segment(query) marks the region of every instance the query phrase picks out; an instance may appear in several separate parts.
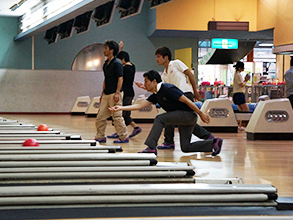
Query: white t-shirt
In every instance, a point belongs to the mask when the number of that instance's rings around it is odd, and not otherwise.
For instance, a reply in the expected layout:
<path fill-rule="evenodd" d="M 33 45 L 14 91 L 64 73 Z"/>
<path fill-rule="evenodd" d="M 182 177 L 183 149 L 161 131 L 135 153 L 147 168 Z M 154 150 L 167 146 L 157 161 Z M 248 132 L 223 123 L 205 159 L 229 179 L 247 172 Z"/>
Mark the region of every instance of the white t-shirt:
<path fill-rule="evenodd" d="M 286 84 L 286 97 L 290 97 L 288 96 L 293 95 L 293 66 L 291 66 L 289 70 L 287 70 L 284 76 L 284 77 Z"/>
<path fill-rule="evenodd" d="M 165 83 L 169 83 L 174 85 L 184 92 L 184 93 L 188 92 L 192 92 L 193 94 L 193 89 L 188 80 L 188 78 L 184 73 L 185 70 L 189 69 L 182 61 L 178 60 L 174 60 L 170 61 L 168 66 L 168 70 L 167 73 L 165 68 L 164 71 L 161 77 L 163 82 Z"/>
<path fill-rule="evenodd" d="M 233 93 L 245 93 L 245 86 L 243 87 L 238 84 L 240 84 L 244 82 L 244 80 L 241 74 L 241 72 L 237 71 L 236 71 L 234 75 L 233 82 Z"/>

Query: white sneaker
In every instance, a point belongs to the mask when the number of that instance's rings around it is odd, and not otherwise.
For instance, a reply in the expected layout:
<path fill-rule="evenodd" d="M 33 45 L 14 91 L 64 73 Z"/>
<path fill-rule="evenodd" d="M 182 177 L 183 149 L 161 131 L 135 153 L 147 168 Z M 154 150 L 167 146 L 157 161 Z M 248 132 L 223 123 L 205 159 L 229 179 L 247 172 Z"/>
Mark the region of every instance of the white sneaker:
<path fill-rule="evenodd" d="M 245 128 L 241 126 L 242 127 L 238 127 L 238 130 L 241 131 L 245 131 Z"/>

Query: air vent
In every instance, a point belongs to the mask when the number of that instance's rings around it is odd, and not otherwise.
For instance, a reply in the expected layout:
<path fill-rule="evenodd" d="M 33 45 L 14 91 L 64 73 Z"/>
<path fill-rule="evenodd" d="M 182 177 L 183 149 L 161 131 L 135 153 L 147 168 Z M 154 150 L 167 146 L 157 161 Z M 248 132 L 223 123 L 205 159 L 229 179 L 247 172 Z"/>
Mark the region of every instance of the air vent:
<path fill-rule="evenodd" d="M 208 30 L 226 31 L 249 31 L 249 22 L 238 22 L 220 21 L 209 21 L 208 24 Z"/>

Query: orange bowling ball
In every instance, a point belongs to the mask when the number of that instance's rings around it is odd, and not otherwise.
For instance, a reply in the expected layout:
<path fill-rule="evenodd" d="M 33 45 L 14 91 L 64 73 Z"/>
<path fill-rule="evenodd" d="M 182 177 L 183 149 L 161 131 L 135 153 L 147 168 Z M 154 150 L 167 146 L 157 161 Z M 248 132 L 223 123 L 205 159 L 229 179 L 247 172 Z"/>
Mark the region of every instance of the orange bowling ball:
<path fill-rule="evenodd" d="M 48 131 L 49 129 L 49 127 L 45 124 L 41 124 L 38 128 L 37 130 L 40 131 Z"/>
<path fill-rule="evenodd" d="M 32 139 L 34 138 L 30 139 L 25 140 L 25 141 L 22 146 L 39 146 L 39 144 L 36 139 Z"/>

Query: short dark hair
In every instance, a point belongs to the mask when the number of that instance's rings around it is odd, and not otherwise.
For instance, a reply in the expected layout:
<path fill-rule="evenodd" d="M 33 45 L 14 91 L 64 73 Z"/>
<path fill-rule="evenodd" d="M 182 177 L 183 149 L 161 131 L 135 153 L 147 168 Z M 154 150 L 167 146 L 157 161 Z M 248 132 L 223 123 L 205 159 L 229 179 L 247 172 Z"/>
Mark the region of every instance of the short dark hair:
<path fill-rule="evenodd" d="M 156 71 L 154 70 L 150 70 L 150 71 L 144 73 L 143 76 L 143 77 L 147 77 L 151 82 L 154 80 L 156 80 L 157 83 L 163 82 L 162 81 L 160 74 Z"/>
<path fill-rule="evenodd" d="M 235 69 L 238 70 L 238 68 L 244 68 L 244 63 L 240 61 L 239 60 L 236 64 L 235 66 L 234 64 Z"/>
<path fill-rule="evenodd" d="M 290 65 L 291 66 L 293 66 L 293 56 L 291 56 Z"/>
<path fill-rule="evenodd" d="M 126 62 L 130 62 L 130 58 L 128 53 L 124 51 L 120 51 L 117 55 L 116 58 L 121 59 L 121 60 L 124 59 L 125 61 Z"/>
<path fill-rule="evenodd" d="M 105 40 L 104 46 L 108 46 L 110 50 L 112 49 L 114 50 L 113 55 L 116 56 L 119 50 L 119 47 L 117 43 L 113 40 L 107 40 L 106 42 Z"/>
<path fill-rule="evenodd" d="M 162 47 L 160 47 L 156 49 L 155 55 L 156 55 L 158 54 L 163 56 L 163 59 L 166 55 L 168 58 L 170 62 L 172 59 L 172 54 L 169 48 L 164 46 Z"/>

